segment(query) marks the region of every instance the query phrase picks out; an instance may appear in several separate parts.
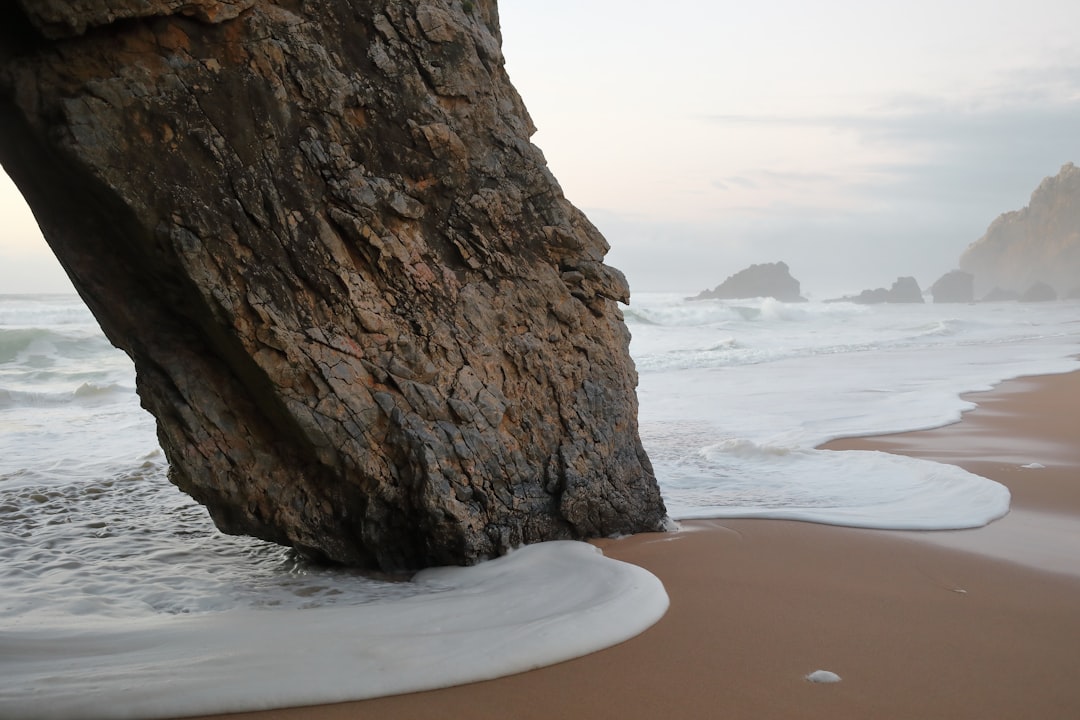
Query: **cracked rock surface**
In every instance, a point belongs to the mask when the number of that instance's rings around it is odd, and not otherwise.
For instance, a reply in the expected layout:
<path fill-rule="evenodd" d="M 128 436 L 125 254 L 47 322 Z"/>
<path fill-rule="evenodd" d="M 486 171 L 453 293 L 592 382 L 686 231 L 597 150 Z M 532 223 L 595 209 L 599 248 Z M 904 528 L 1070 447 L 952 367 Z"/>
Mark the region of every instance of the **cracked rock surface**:
<path fill-rule="evenodd" d="M 566 200 L 530 138 L 534 127 L 504 70 L 495 0 L 280 0 L 16 0 L 0 8 L 0 159 L 32 207 L 46 238 L 110 339 L 135 360 L 141 402 L 155 417 L 173 482 L 205 505 L 220 528 L 296 547 L 319 559 L 392 570 L 478 561 L 527 542 L 655 530 L 666 514 L 637 430 L 636 375 L 627 350 L 629 337 L 616 301 L 629 297 L 624 277 L 602 262 L 608 247 L 599 232 Z"/>

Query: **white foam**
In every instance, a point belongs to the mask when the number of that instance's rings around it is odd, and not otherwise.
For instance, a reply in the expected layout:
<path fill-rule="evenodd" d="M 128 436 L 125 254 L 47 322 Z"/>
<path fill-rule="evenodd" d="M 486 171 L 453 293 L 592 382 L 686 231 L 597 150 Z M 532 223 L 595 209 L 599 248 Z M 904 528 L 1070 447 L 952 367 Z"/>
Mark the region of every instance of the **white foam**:
<path fill-rule="evenodd" d="M 1036 462 L 1025 464 L 1020 467 L 1026 469 L 1045 469 L 1046 467 L 1044 464 Z"/>
<path fill-rule="evenodd" d="M 640 429 L 670 511 L 676 517 L 757 517 L 784 518 L 863 527 L 945 529 L 982 526 L 1008 511 L 1008 493 L 1003 486 L 954 467 L 879 453 L 828 453 L 813 449 L 830 439 L 926 429 L 957 421 L 974 404 L 959 397 L 1021 375 L 1063 372 L 1080 368 L 1076 356 L 1080 334 L 1075 302 L 1036 308 L 1020 304 L 985 306 L 865 306 L 807 303 L 789 306 L 773 301 L 739 301 L 739 319 L 722 319 L 723 302 L 707 311 L 717 320 L 699 323 L 705 311 L 686 310 L 694 323 L 683 323 L 677 309 L 687 302 L 670 296 L 636 297 L 639 314 L 665 319 L 668 324 L 634 325 L 631 351 L 639 367 Z"/>
<path fill-rule="evenodd" d="M 678 518 L 762 518 L 796 520 L 855 527 L 903 530 L 932 530 L 979 527 L 1007 514 L 1011 495 L 1006 487 L 951 465 L 874 451 L 777 450 L 748 454 L 745 444 L 737 451 L 702 452 L 697 462 L 660 465 L 669 513 Z"/>
<path fill-rule="evenodd" d="M 814 683 L 825 683 L 823 684 L 837 683 L 841 681 L 841 679 L 839 675 L 833 672 L 825 670 L 817 670 L 810 673 L 804 678 L 808 681 Z"/>
<path fill-rule="evenodd" d="M 285 611 L 249 610 L 128 620 L 73 618 L 71 622 L 44 627 L 19 623 L 0 632 L 0 716 L 25 719 L 159 718 L 332 702 L 429 689 L 520 672 L 582 655 L 630 638 L 658 621 L 669 603 L 660 581 L 639 567 L 605 558 L 595 547 L 583 543 L 557 542 L 526 547 L 499 559 L 470 568 L 443 568 L 421 572 L 413 581 L 431 591 L 402 600 L 358 606 Z"/>

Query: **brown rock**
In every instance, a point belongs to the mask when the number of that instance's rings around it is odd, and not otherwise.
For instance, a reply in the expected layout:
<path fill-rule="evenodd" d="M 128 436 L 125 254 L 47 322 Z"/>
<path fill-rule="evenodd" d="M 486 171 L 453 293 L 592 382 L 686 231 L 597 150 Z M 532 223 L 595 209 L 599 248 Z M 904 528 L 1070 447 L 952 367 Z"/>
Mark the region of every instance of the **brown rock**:
<path fill-rule="evenodd" d="M 370 3 L 179 0 L 23 0 L 0 9 L 0 159 L 34 210 L 48 241 L 111 340 L 135 359 L 141 402 L 156 418 L 172 481 L 206 505 L 220 528 L 294 546 L 322 559 L 392 569 L 477 561 L 522 543 L 657 529 L 666 514 L 637 430 L 636 379 L 618 301 L 629 297 L 624 277 L 602 263 L 608 245 L 584 216 L 566 201 L 530 138 L 534 126 L 503 70 L 496 3 L 402 0 Z"/>
<path fill-rule="evenodd" d="M 21 5 L 30 21 L 47 37 L 54 38 L 82 35 L 89 28 L 110 24 L 120 20 L 177 14 L 212 23 L 232 19 L 255 4 L 255 0 L 117 0 L 16 0 L 17 4 Z"/>

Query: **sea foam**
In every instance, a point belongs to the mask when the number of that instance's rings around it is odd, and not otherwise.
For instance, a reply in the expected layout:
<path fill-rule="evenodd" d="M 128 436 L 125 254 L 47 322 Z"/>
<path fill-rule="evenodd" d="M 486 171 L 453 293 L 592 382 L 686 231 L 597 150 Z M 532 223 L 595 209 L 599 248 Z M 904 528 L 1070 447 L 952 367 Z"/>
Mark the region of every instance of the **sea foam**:
<path fill-rule="evenodd" d="M 809 682 L 823 684 L 831 684 L 841 682 L 841 677 L 837 674 L 831 671 L 823 670 L 817 670 L 808 674 L 805 679 Z"/>
<path fill-rule="evenodd" d="M 669 604 L 661 582 L 642 568 L 606 558 L 595 547 L 582 543 L 556 542 L 534 545 L 471 568 L 441 568 L 421 572 L 411 581 L 423 591 L 408 598 L 353 607 L 343 606 L 297 611 L 251 610 L 127 619 L 77 616 L 47 625 L 20 623 L 0 631 L 0 716 L 26 719 L 157 718 L 326 703 L 437 688 L 521 672 L 575 657 L 627 640 L 659 620 Z"/>
<path fill-rule="evenodd" d="M 871 528 L 943 530 L 982 526 L 1008 512 L 1009 494 L 1004 486 L 952 466 L 883 453 L 833 452 L 815 449 L 831 439 L 927 429 L 955 422 L 975 405 L 960 394 L 989 389 L 1007 378 L 1076 370 L 1080 324 L 1075 322 L 1077 304 L 964 306 L 860 306 L 847 303 L 784 305 L 773 300 L 689 302 L 672 296 L 637 296 L 636 315 L 627 319 L 633 335 L 631 351 L 639 370 L 640 430 L 670 512 L 677 518 L 722 517 L 784 518 Z"/>

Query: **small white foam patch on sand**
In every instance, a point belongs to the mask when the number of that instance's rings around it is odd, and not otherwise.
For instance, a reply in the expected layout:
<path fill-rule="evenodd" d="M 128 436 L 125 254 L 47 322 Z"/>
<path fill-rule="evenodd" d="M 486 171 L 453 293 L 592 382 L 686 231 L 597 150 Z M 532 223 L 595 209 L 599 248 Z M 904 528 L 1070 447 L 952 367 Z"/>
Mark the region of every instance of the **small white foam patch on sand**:
<path fill-rule="evenodd" d="M 1025 469 L 1045 469 L 1046 466 L 1040 463 L 1036 462 L 1031 463 L 1020 466 Z"/>
<path fill-rule="evenodd" d="M 516 673 L 578 657 L 629 639 L 660 620 L 669 604 L 661 581 L 642 568 L 604 557 L 598 549 L 585 543 L 553 542 L 525 547 L 499 559 L 468 568 L 440 568 L 420 572 L 413 582 L 430 585 L 434 592 L 386 603 L 289 611 L 245 610 L 130 620 L 100 617 L 53 627 L 16 625 L 0 630 L 0 717 L 80 719 L 161 718 L 328 703 L 438 688 Z"/>
<path fill-rule="evenodd" d="M 812 683 L 821 683 L 825 684 L 832 683 L 837 683 L 841 681 L 841 679 L 839 675 L 833 672 L 825 670 L 816 670 L 805 677 L 806 680 Z"/>

